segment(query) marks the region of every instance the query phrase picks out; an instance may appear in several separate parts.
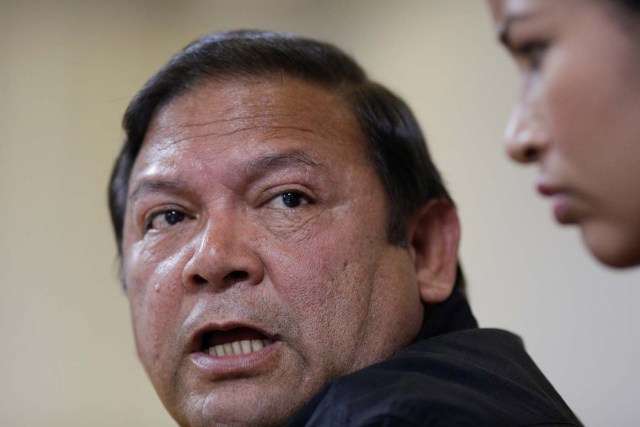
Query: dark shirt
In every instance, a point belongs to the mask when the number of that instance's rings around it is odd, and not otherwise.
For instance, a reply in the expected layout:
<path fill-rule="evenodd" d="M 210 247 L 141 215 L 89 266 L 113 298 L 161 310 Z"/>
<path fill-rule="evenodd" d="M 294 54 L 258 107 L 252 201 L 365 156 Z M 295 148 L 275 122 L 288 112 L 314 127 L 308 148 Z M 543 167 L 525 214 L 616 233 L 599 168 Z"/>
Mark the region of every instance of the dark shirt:
<path fill-rule="evenodd" d="M 508 332 L 495 329 L 479 329 L 464 295 L 457 290 L 448 300 L 427 313 L 418 337 L 414 343 L 388 359 L 340 378 L 329 384 L 295 415 L 289 426 L 535 426 L 580 426 L 581 424 L 527 354 L 519 337 Z"/>

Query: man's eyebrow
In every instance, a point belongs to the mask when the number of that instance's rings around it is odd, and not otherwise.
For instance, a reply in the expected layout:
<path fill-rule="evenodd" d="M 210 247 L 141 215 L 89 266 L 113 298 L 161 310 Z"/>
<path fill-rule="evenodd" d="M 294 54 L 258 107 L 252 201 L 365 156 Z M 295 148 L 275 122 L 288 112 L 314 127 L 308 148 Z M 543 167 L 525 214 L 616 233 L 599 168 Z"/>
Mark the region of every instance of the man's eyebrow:
<path fill-rule="evenodd" d="M 288 153 L 281 153 L 264 156 L 249 162 L 244 166 L 244 173 L 248 176 L 254 176 L 259 175 L 271 170 L 294 166 L 303 166 L 318 167 L 319 165 L 308 153 L 303 150 L 298 150 Z"/>
<path fill-rule="evenodd" d="M 264 156 L 248 162 L 243 169 L 245 176 L 257 176 L 272 170 L 293 166 L 302 166 L 319 167 L 320 165 L 306 152 L 302 150 L 297 150 L 292 152 Z M 133 202 L 146 194 L 166 191 L 175 192 L 188 186 L 184 180 L 152 180 L 144 181 L 136 186 L 130 193 L 128 197 L 129 202 Z"/>
<path fill-rule="evenodd" d="M 180 189 L 185 187 L 185 182 L 180 180 L 161 180 L 159 181 L 153 181 L 143 182 L 138 185 L 133 189 L 128 197 L 129 201 L 134 201 L 139 198 L 143 195 L 148 193 L 152 193 L 166 191 L 170 191 L 174 192 Z"/>

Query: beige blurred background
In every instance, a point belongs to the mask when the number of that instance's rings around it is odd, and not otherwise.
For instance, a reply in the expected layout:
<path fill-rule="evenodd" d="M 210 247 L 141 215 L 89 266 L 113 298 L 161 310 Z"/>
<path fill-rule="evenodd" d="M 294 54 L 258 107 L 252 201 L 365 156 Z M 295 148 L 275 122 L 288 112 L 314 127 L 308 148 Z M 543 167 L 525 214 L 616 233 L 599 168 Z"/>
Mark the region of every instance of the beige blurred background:
<path fill-rule="evenodd" d="M 242 27 L 292 31 L 333 41 L 355 56 L 374 77 L 402 95 L 414 109 L 430 140 L 431 150 L 459 204 L 464 227 L 462 258 L 470 283 L 470 296 L 481 325 L 511 329 L 523 337 L 533 357 L 587 426 L 640 425 L 639 385 L 640 326 L 640 272 L 613 272 L 596 265 L 581 247 L 577 230 L 561 230 L 551 221 L 550 206 L 533 193 L 534 172 L 508 163 L 501 147 L 502 126 L 515 93 L 516 72 L 495 44 L 485 5 L 479 0 L 397 0 L 339 1 L 335 0 L 131 1 L 0 1 L 0 347 L 0 426 L 172 426 L 136 359 L 126 300 L 118 282 L 116 253 L 106 207 L 106 182 L 122 137 L 119 121 L 128 101 L 145 80 L 175 52 L 197 36 L 213 31 Z"/>

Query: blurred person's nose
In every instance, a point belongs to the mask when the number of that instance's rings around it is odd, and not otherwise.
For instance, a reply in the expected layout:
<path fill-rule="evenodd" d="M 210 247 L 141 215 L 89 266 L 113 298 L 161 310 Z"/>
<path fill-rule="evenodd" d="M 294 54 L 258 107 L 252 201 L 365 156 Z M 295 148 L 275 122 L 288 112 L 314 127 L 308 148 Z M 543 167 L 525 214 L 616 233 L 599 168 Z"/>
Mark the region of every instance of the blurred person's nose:
<path fill-rule="evenodd" d="M 504 137 L 506 149 L 507 153 L 514 161 L 525 164 L 538 161 L 548 147 L 549 143 L 549 137 L 543 125 L 535 113 L 534 110 L 523 103 L 519 103 L 513 108 L 505 130 Z"/>

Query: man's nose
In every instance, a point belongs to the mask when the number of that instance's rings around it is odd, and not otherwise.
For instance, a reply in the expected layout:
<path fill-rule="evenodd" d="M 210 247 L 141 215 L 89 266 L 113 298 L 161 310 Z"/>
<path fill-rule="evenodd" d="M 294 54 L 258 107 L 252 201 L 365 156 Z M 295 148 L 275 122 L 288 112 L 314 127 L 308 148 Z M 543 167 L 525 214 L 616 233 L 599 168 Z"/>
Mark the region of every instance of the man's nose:
<path fill-rule="evenodd" d="M 509 156 L 514 160 L 521 163 L 531 163 L 539 160 L 549 145 L 549 136 L 543 124 L 536 115 L 534 110 L 522 104 L 518 104 L 514 108 L 510 116 L 504 135 L 506 150 Z"/>
<path fill-rule="evenodd" d="M 243 284 L 256 285 L 262 282 L 264 275 L 264 267 L 262 261 L 251 244 L 248 234 L 236 227 L 237 223 L 233 221 L 218 222 L 210 221 L 202 232 L 195 238 L 193 254 L 184 268 L 182 278 L 183 286 L 189 291 L 194 291 L 206 287 L 218 291 L 230 287 Z"/>

